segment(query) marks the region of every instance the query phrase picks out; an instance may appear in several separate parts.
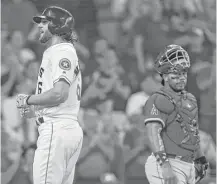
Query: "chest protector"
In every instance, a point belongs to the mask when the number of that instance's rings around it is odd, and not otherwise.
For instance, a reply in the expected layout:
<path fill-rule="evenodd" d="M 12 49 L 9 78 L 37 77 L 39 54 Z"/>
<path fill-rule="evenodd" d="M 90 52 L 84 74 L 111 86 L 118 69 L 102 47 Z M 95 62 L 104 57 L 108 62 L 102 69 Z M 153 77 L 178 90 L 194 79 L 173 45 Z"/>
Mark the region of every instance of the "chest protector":
<path fill-rule="evenodd" d="M 158 106 L 159 110 L 163 109 L 167 109 L 168 111 L 168 106 L 173 106 L 172 110 L 165 112 L 168 115 L 165 123 L 165 127 L 162 131 L 162 136 L 164 143 L 166 147 L 169 147 L 174 144 L 178 146 L 179 148 L 193 152 L 198 148 L 199 144 L 199 140 L 198 119 L 198 111 L 196 99 L 190 93 L 184 92 L 180 95 L 162 88 L 161 90 L 155 93 L 156 94 L 162 98 L 166 98 L 167 104 L 162 103 L 160 109 Z"/>

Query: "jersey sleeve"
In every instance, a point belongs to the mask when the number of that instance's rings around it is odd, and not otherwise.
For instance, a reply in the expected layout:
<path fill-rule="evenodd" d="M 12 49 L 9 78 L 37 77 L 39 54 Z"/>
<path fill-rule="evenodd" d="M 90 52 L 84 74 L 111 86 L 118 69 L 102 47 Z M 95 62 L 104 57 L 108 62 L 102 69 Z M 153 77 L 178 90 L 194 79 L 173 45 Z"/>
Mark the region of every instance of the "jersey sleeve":
<path fill-rule="evenodd" d="M 163 128 L 165 127 L 165 123 L 168 115 L 164 113 L 158 109 L 156 104 L 155 103 L 156 96 L 154 95 L 152 95 L 147 101 L 144 107 L 143 112 L 144 118 L 145 116 L 144 121 L 145 125 L 152 122 L 157 122 L 161 124 Z"/>
<path fill-rule="evenodd" d="M 66 81 L 70 86 L 71 84 L 77 76 L 79 72 L 78 59 L 76 54 L 75 51 L 71 50 L 61 50 L 57 52 L 52 56 L 52 70 L 53 84 L 54 84 L 59 81 L 62 80 Z"/>

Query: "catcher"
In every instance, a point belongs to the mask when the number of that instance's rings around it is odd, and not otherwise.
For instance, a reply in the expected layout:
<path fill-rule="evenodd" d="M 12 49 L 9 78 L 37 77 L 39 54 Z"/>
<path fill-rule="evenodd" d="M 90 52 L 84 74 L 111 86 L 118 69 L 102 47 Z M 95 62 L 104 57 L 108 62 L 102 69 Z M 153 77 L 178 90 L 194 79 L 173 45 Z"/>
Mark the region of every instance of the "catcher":
<path fill-rule="evenodd" d="M 185 90 L 187 79 L 187 73 L 190 66 L 190 62 L 188 54 L 183 48 L 177 45 L 168 45 L 165 49 L 158 57 L 155 64 L 155 68 L 162 78 L 162 83 L 163 87 L 161 89 L 150 96 L 144 108 L 144 112 L 145 118 L 144 122 L 146 126 L 151 148 L 153 153 L 149 156 L 145 165 L 145 170 L 147 178 L 151 184 L 195 184 L 205 176 L 208 165 L 207 161 L 200 148 L 200 142 L 198 126 L 198 111 L 197 102 L 194 96 L 186 91 Z"/>

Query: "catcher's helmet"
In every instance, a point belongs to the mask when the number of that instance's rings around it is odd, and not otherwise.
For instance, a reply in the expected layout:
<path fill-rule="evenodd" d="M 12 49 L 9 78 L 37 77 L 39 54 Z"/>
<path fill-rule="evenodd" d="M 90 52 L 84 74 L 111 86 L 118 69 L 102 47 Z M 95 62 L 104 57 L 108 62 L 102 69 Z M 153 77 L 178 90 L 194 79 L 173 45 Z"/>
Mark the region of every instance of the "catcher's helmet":
<path fill-rule="evenodd" d="M 155 63 L 155 69 L 156 69 L 158 73 L 163 74 L 174 72 L 182 71 L 183 70 L 187 70 L 190 66 L 190 61 L 188 53 L 180 46 L 176 45 L 168 45 L 164 50 L 164 51 L 159 54 Z"/>
<path fill-rule="evenodd" d="M 42 19 L 49 21 L 48 28 L 50 32 L 54 35 L 59 35 L 59 36 L 67 34 L 72 32 L 74 25 L 74 19 L 71 13 L 64 9 L 60 7 L 55 6 L 51 6 L 47 8 L 46 8 L 40 16 L 37 16 L 33 17 L 33 21 L 38 24 L 41 23 Z"/>

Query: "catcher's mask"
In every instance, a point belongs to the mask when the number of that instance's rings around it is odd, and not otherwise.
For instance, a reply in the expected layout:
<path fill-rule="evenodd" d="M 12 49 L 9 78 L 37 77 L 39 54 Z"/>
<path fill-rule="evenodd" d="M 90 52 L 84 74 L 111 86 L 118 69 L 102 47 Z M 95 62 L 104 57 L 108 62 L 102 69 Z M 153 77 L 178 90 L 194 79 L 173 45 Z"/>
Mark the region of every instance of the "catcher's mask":
<path fill-rule="evenodd" d="M 188 71 L 188 70 L 190 67 L 190 60 L 188 54 L 181 46 L 175 45 L 168 45 L 164 50 L 164 51 L 159 54 L 155 63 L 155 68 L 159 74 L 163 75 L 164 74 L 171 73 L 175 73 L 183 71 Z"/>
<path fill-rule="evenodd" d="M 63 36 L 61 35 L 66 35 L 71 36 L 72 32 L 73 34 L 74 25 L 75 21 L 74 18 L 70 12 L 60 7 L 55 6 L 51 6 L 51 7 L 46 8 L 40 16 L 35 16 L 33 17 L 33 21 L 38 24 L 41 23 L 41 22 L 43 19 L 49 21 L 48 28 L 50 32 L 54 35 Z"/>

